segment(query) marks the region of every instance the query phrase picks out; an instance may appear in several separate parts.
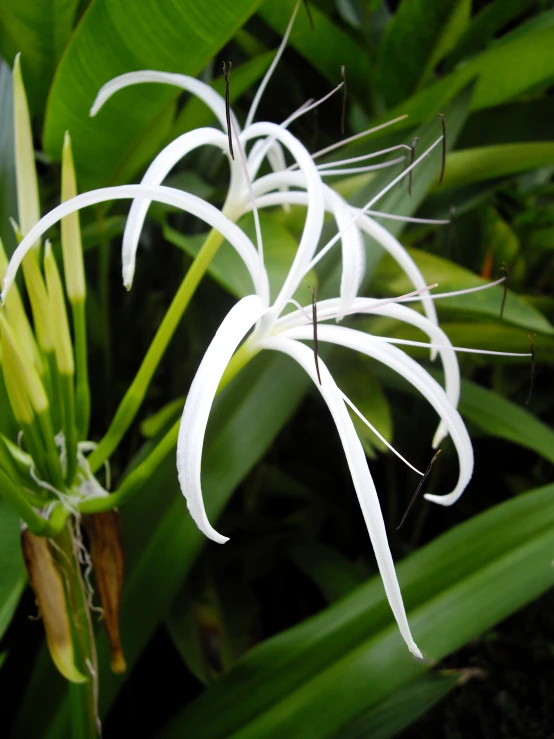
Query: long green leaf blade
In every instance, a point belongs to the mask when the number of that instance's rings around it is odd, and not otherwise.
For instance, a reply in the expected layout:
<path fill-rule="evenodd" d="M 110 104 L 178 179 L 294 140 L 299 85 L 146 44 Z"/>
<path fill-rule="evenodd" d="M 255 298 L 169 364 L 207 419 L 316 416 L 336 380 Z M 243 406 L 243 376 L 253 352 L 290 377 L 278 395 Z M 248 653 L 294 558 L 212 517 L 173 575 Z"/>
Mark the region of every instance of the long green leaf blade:
<path fill-rule="evenodd" d="M 89 110 L 101 86 L 117 75 L 134 70 L 151 69 L 194 75 L 201 71 L 255 10 L 259 0 L 238 0 L 232 3 L 216 0 L 208 4 L 200 0 L 169 0 L 162 5 L 156 0 L 145 0 L 131 13 L 126 0 L 93 0 L 70 43 L 59 67 L 49 96 L 44 133 L 44 148 L 52 159 L 59 160 L 65 130 L 70 130 L 79 184 L 82 189 L 124 181 L 130 177 L 157 151 L 171 124 L 178 90 L 170 86 L 150 84 L 147 90 L 141 84 L 123 91 L 109 101 L 93 120 L 89 116 Z"/>

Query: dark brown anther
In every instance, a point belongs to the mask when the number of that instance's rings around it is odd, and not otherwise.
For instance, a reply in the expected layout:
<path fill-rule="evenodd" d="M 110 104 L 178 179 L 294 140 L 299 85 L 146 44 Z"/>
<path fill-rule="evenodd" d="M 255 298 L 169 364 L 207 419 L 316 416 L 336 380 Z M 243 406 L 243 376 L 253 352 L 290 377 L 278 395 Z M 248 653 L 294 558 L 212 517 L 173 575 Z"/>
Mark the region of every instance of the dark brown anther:
<path fill-rule="evenodd" d="M 341 135 L 345 135 L 345 122 L 346 110 L 347 90 L 345 72 L 345 65 L 341 65 L 341 77 L 343 81 L 342 105 L 341 108 Z"/>
<path fill-rule="evenodd" d="M 231 110 L 230 105 L 230 75 L 232 67 L 232 62 L 229 62 L 228 68 L 225 62 L 223 62 L 223 72 L 225 83 L 225 104 L 227 128 L 229 148 L 232 159 L 234 162 L 234 155 L 232 141 Z"/>
<path fill-rule="evenodd" d="M 533 390 L 535 373 L 535 365 L 536 361 L 535 354 L 535 346 L 536 334 L 528 335 L 531 345 L 531 362 L 530 381 L 528 395 L 526 401 L 526 405 L 529 405 L 531 398 Z"/>
<path fill-rule="evenodd" d="M 85 683 L 87 679 L 76 666 L 74 647 L 66 597 L 62 575 L 53 555 L 49 539 L 34 535 L 26 528 L 21 535 L 22 550 L 32 588 L 41 613 L 49 651 L 53 661 L 61 674 L 68 680 L 75 683 Z"/>
<path fill-rule="evenodd" d="M 314 31 L 314 24 L 313 19 L 309 5 L 309 4 L 308 0 L 303 0 L 306 11 L 309 21 L 311 30 Z"/>
<path fill-rule="evenodd" d="M 409 167 L 413 164 L 415 157 L 415 149 L 417 142 L 421 139 L 416 136 L 413 140 L 410 146 L 410 156 Z M 412 193 L 412 185 L 413 181 L 412 176 L 414 170 L 410 169 L 408 175 L 408 193 L 411 197 Z"/>
<path fill-rule="evenodd" d="M 503 320 L 503 315 L 506 302 L 508 289 L 509 285 L 509 274 L 507 265 L 504 261 L 501 264 L 500 270 L 505 273 L 504 286 L 503 296 L 501 304 L 500 313 L 500 320 Z"/>
<path fill-rule="evenodd" d="M 415 492 L 404 514 L 400 523 L 396 529 L 398 531 L 403 525 L 419 494 L 430 473 L 433 466 L 437 458 L 441 452 L 440 448 L 435 454 L 429 464 L 417 487 Z"/>
<path fill-rule="evenodd" d="M 318 346 L 317 323 L 317 312 L 316 293 L 316 289 L 314 285 L 311 289 L 312 297 L 312 320 L 313 324 L 314 346 L 314 357 L 316 369 L 318 379 L 320 386 L 322 383 L 320 372 L 318 354 Z"/>
<path fill-rule="evenodd" d="M 444 176 L 445 171 L 446 157 L 446 131 L 445 116 L 441 113 L 437 113 L 441 119 L 442 133 L 442 159 L 441 170 L 439 180 L 439 185 L 442 184 Z"/>
<path fill-rule="evenodd" d="M 119 630 L 119 617 L 123 585 L 124 563 L 124 551 L 120 517 L 118 510 L 112 510 L 105 512 L 83 516 L 83 522 L 89 538 L 89 546 L 95 579 L 100 601 L 104 614 L 104 623 L 111 651 L 111 668 L 114 673 L 120 674 L 126 671 L 126 665 L 121 646 Z"/>

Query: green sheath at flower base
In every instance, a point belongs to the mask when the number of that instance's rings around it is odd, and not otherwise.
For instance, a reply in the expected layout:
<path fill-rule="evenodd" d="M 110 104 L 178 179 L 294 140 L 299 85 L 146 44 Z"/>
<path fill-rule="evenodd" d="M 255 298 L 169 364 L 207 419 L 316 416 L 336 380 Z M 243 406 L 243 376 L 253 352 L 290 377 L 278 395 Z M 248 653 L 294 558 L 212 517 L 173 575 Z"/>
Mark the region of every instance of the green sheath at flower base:
<path fill-rule="evenodd" d="M 22 76 L 19 53 L 15 58 L 13 70 L 14 120 L 15 142 L 15 156 L 19 222 L 21 230 L 25 235 L 40 219 L 40 208 L 32 132 L 26 95 Z"/>

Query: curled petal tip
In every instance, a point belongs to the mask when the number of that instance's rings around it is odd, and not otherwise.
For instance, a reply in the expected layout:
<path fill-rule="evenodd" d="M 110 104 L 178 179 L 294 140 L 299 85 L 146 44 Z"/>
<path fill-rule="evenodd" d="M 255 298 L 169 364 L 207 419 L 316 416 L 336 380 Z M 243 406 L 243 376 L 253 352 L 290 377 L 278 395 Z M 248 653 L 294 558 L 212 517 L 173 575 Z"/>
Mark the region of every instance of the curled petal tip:
<path fill-rule="evenodd" d="M 104 101 L 103 98 L 100 93 L 99 93 L 95 99 L 91 107 L 89 112 L 89 116 L 92 117 L 96 116 L 96 115 L 102 106 Z"/>
<path fill-rule="evenodd" d="M 422 653 L 415 643 L 414 643 L 408 647 L 411 653 L 415 658 L 419 660 L 419 661 L 426 662 L 426 660 Z"/>
<path fill-rule="evenodd" d="M 199 527 L 206 536 L 210 539 L 216 543 L 220 544 L 224 544 L 229 541 L 229 537 L 226 537 L 220 534 L 208 524 L 209 526 Z"/>
<path fill-rule="evenodd" d="M 452 496 L 452 494 L 440 495 L 428 494 L 424 494 L 424 499 L 442 506 L 450 506 L 459 499 L 459 495 Z"/>

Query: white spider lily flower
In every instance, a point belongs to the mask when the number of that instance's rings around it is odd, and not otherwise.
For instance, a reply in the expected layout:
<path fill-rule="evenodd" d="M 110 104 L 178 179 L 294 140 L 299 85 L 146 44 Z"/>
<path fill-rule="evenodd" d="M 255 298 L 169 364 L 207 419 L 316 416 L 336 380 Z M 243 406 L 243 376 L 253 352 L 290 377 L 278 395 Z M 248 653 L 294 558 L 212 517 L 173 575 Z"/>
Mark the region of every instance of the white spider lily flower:
<path fill-rule="evenodd" d="M 328 173 L 329 165 L 315 166 L 314 158 L 337 147 L 333 145 L 311 157 L 304 148 L 299 149 L 286 129 L 292 121 L 320 104 L 342 87 L 342 83 L 320 100 L 305 104 L 281 124 L 252 123 L 262 93 L 281 55 L 296 13 L 296 8 L 280 48 L 257 93 L 242 132 L 234 114 L 230 111 L 232 128 L 238 140 L 239 151 L 245 151 L 251 140 L 255 142 L 246 159 L 246 178 L 238 156 L 235 160 L 229 155 L 226 128 L 225 100 L 208 85 L 188 76 L 149 70 L 124 74 L 107 83 L 100 91 L 91 109 L 91 115 L 96 115 L 113 94 L 130 85 L 156 82 L 173 85 L 198 96 L 212 111 L 224 130 L 205 128 L 183 134 L 166 146 L 153 160 L 140 183 L 149 186 L 159 186 L 178 163 L 200 146 L 209 145 L 219 148 L 228 158 L 230 169 L 230 182 L 223 213 L 236 222 L 247 211 L 258 208 L 258 198 L 276 190 L 282 195 L 281 204 L 285 207 L 292 203 L 312 204 L 312 214 L 307 220 L 307 243 L 315 243 L 311 235 L 323 216 L 322 203 L 333 215 L 339 228 L 343 254 L 343 266 L 341 286 L 342 307 L 337 320 L 342 317 L 357 294 L 365 268 L 365 249 L 362 233 L 367 234 L 389 252 L 404 270 L 416 289 L 422 289 L 426 283 L 419 269 L 398 240 L 371 218 L 369 212 L 359 215 L 329 187 L 321 183 L 321 176 Z M 137 198 L 132 204 L 123 237 L 122 256 L 124 286 L 130 290 L 134 274 L 136 254 L 143 225 L 150 203 L 147 198 Z M 428 318 L 438 323 L 432 300 L 424 293 L 421 298 Z M 255 180 L 265 157 L 275 174 Z M 405 144 L 366 156 L 373 157 L 399 149 L 410 150 Z M 293 157 L 294 163 L 287 168 L 284 149 Z M 364 133 L 378 130 L 399 120 L 395 120 Z M 290 187 L 300 187 L 302 192 L 287 192 Z M 313 196 L 316 188 L 320 194 L 316 204 Z M 306 249 L 299 249 L 303 257 L 309 258 Z M 343 143 L 359 138 L 360 134 L 346 139 Z M 376 166 L 396 164 L 396 159 Z M 385 193 L 386 189 L 375 198 L 374 203 Z M 263 246 L 258 245 L 263 261 Z M 276 201 L 265 200 L 268 206 Z M 314 184 L 316 170 L 318 183 Z M 414 166 L 423 158 L 419 157 Z"/>
<path fill-rule="evenodd" d="M 163 186 L 129 185 L 107 188 L 79 195 L 59 205 L 30 230 L 13 255 L 5 277 L 4 295 L 13 282 L 17 268 L 27 251 L 48 228 L 65 216 L 83 207 L 118 198 L 146 198 L 176 206 L 200 218 L 223 234 L 241 257 L 250 273 L 255 294 L 241 300 L 228 314 L 207 350 L 189 392 L 183 413 L 178 442 L 177 461 L 179 479 L 192 517 L 207 536 L 220 543 L 227 540 L 211 527 L 204 509 L 201 484 L 201 461 L 204 436 L 211 407 L 221 379 L 237 347 L 254 327 L 242 350 L 246 356 L 267 349 L 285 352 L 298 361 L 313 379 L 317 379 L 312 353 L 301 341 L 312 336 L 307 311 L 302 308 L 281 318 L 296 289 L 310 269 L 319 245 L 326 202 L 334 212 L 340 229 L 354 226 L 346 203 L 326 191 L 307 151 L 290 133 L 273 124 L 252 124 L 251 133 L 275 137 L 293 153 L 301 168 L 301 176 L 306 178 L 307 209 L 305 226 L 291 269 L 274 302 L 270 303 L 268 275 L 255 246 L 239 227 L 212 205 L 191 194 Z M 426 330 L 435 346 L 439 346 L 446 370 L 447 392 L 443 391 L 436 381 L 399 349 L 353 329 L 336 326 L 321 326 L 321 340 L 350 346 L 392 366 L 425 395 L 438 412 L 456 445 L 460 460 L 460 476 L 455 490 L 442 502 L 449 503 L 459 496 L 471 476 L 473 461 L 471 445 L 464 426 L 454 406 L 459 394 L 458 369 L 448 339 L 431 320 L 404 306 L 393 305 L 390 300 L 372 301 L 354 298 L 349 310 L 373 310 L 405 320 Z M 347 407 L 350 403 L 336 386 L 324 363 L 320 361 L 322 383 L 317 386 L 329 407 L 338 429 L 390 603 L 402 634 L 413 654 L 421 658 L 421 653 L 411 637 L 377 496 L 362 448 Z M 324 302 L 318 306 L 322 319 L 337 318 L 343 307 L 343 298 Z"/>

